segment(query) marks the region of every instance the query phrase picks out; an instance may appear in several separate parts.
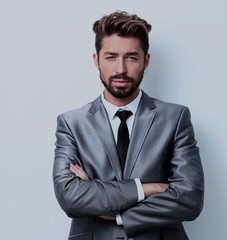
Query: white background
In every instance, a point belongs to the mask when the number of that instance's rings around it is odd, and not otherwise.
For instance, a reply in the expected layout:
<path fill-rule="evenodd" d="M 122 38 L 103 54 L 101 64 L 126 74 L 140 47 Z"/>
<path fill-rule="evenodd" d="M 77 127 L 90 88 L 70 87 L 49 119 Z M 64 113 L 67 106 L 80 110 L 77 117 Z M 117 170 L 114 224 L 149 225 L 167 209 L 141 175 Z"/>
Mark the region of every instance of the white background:
<path fill-rule="evenodd" d="M 150 50 L 152 57 L 142 87 L 148 94 L 163 100 L 183 104 L 190 107 L 206 178 L 205 205 L 202 213 L 196 221 L 184 224 L 191 240 L 222 240 L 226 237 L 227 209 L 226 173 L 227 167 L 226 114 L 227 66 L 226 61 L 227 53 L 226 0 L 193 0 L 189 1 L 179 0 L 138 0 L 92 1 L 26 0 L 0 0 L 0 108 L 1 112 L 0 123 L 0 236 L 0 240 L 38 240 L 42 239 L 57 240 L 67 239 L 70 222 L 58 205 L 53 192 L 52 177 L 53 154 L 55 138 L 56 116 L 60 113 L 80 106 L 96 98 L 102 92 L 102 86 L 92 59 L 94 48 L 94 35 L 92 31 L 92 25 L 95 20 L 118 9 L 138 14 L 154 26 L 150 36 Z"/>

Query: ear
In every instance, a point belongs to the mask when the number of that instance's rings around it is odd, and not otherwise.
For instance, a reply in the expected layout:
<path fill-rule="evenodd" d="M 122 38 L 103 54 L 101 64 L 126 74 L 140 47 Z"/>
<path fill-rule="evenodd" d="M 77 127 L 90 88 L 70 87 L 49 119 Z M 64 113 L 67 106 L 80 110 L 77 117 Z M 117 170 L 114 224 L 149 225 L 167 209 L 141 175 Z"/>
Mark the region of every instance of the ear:
<path fill-rule="evenodd" d="M 99 61 L 97 53 L 94 53 L 93 55 L 93 59 L 95 64 L 98 69 L 99 69 Z"/>
<path fill-rule="evenodd" d="M 148 67 L 150 59 L 150 53 L 146 53 L 144 66 L 144 70 Z"/>

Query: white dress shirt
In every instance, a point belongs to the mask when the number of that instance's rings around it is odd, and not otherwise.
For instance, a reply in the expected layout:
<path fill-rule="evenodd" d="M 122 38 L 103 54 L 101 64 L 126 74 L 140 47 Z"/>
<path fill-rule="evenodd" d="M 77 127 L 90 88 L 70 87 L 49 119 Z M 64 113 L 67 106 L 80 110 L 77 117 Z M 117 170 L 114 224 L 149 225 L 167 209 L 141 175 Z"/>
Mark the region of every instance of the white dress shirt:
<path fill-rule="evenodd" d="M 132 113 L 132 115 L 127 118 L 126 123 L 128 128 L 129 134 L 129 139 L 130 139 L 132 131 L 134 121 L 137 110 L 142 96 L 142 92 L 140 91 L 137 97 L 131 102 L 127 105 L 119 107 L 114 105 L 109 102 L 104 98 L 104 94 L 102 94 L 102 101 L 107 112 L 112 129 L 115 141 L 117 144 L 118 130 L 119 126 L 121 122 L 121 120 L 115 115 L 117 111 L 125 110 L 133 112 Z M 141 182 L 139 178 L 135 178 L 137 179 L 134 179 L 137 187 L 138 195 L 138 202 L 143 200 L 145 198 L 144 193 Z M 116 214 L 116 220 L 118 225 L 123 225 L 122 220 L 120 214 Z"/>

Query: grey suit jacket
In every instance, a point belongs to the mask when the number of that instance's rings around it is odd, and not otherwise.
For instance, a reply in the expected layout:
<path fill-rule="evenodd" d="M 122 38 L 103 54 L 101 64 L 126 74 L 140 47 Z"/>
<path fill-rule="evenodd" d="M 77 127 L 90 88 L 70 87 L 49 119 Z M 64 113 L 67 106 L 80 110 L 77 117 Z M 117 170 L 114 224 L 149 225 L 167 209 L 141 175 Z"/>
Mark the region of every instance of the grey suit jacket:
<path fill-rule="evenodd" d="M 55 157 L 53 175 L 55 191 L 58 202 L 67 215 L 72 218 L 72 222 L 69 239 L 74 240 L 105 240 L 126 239 L 145 240 L 149 239 L 158 240 L 188 240 L 181 222 L 193 220 L 200 214 L 203 204 L 203 191 L 204 187 L 203 174 L 201 163 L 188 108 L 180 105 L 166 103 L 149 97 L 144 92 L 134 122 L 124 173 L 121 168 L 112 131 L 107 114 L 100 97 L 81 108 L 67 112 L 58 116 Z M 157 182 L 169 183 L 169 187 L 165 192 L 152 195 L 141 202 L 137 203 L 137 190 L 134 178 L 140 178 L 141 182 Z M 90 180 L 84 181 L 74 175 L 69 169 L 69 163 L 78 164 L 87 172 Z M 115 221 L 103 220 L 97 216 L 106 215 L 115 215 L 120 212 L 123 222 L 123 226 L 118 226 Z"/>

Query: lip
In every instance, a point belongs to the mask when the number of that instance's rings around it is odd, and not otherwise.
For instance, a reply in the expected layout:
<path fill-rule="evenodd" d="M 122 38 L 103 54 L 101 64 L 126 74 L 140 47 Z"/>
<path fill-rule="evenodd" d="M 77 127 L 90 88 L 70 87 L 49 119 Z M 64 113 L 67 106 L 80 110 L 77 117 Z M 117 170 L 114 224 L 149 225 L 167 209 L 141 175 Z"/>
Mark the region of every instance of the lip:
<path fill-rule="evenodd" d="M 130 81 L 129 80 L 121 79 L 114 79 L 112 82 L 113 85 L 114 83 L 114 86 L 119 87 L 125 87 L 129 85 L 130 83 Z"/>

